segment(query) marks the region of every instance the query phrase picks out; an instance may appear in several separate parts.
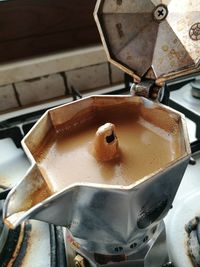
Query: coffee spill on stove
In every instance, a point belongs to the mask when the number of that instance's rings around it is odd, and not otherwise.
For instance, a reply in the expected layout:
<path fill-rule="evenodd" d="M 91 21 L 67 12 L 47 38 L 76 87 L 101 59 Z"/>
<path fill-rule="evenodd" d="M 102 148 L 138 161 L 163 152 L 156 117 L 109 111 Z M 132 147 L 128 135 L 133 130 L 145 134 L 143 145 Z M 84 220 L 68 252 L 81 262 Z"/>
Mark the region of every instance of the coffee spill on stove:
<path fill-rule="evenodd" d="M 17 226 L 15 226 L 19 219 L 20 220 L 25 215 L 26 215 L 27 210 L 28 210 L 37 204 L 42 202 L 44 200 L 51 196 L 52 193 L 46 185 L 47 184 L 42 184 L 41 186 L 29 195 L 28 194 L 28 198 L 16 209 L 15 208 L 15 212 L 4 219 L 4 223 L 11 229 L 13 229 Z"/>
<path fill-rule="evenodd" d="M 181 155 L 181 143 L 178 138 L 176 133 L 178 127 L 176 123 L 176 132 L 172 131 L 172 133 L 166 131 L 155 126 L 150 130 L 149 123 L 145 125 L 144 120 L 140 120 L 138 116 L 127 116 L 123 113 L 119 116 L 104 115 L 104 119 L 101 113 L 98 121 L 93 121 L 90 126 L 81 130 L 72 134 L 66 133 L 67 135 L 57 136 L 55 140 L 46 150 L 41 156 L 36 159 L 39 167 L 48 184 L 53 192 L 57 192 L 75 183 L 92 183 L 127 186 L 152 173 L 166 166 L 167 164 L 176 159 Z M 116 125 L 116 131 L 119 141 L 120 153 L 120 157 L 117 161 L 105 162 L 97 161 L 90 151 L 90 148 L 94 139 L 95 133 L 99 126 L 107 122 L 110 122 Z"/>

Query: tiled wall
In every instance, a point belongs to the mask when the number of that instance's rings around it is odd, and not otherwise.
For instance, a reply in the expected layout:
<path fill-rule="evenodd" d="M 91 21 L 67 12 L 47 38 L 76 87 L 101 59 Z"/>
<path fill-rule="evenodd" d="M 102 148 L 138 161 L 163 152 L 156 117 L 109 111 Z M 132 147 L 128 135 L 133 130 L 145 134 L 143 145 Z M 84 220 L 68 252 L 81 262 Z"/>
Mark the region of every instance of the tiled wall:
<path fill-rule="evenodd" d="M 46 74 L 44 75 L 35 77 L 35 72 L 24 75 L 27 71 L 25 67 L 21 74 L 21 78 L 26 77 L 30 79 L 19 79 L 19 75 L 14 75 L 9 84 L 3 85 L 0 76 L 0 112 L 4 113 L 14 109 L 22 108 L 47 101 L 69 96 L 72 88 L 79 90 L 80 92 L 108 87 L 123 82 L 124 73 L 108 63 L 103 51 L 101 51 L 103 57 L 94 59 L 95 53 L 93 53 L 93 58 L 91 55 L 87 54 L 83 65 L 84 57 L 79 60 L 75 57 L 72 59 L 76 61 L 76 65 L 71 62 L 68 65 L 64 64 L 61 69 L 60 64 L 62 63 L 57 61 L 54 55 L 54 71 L 62 70 L 54 74 L 52 68 L 48 73 L 49 66 L 45 69 L 48 72 L 40 71 Z M 37 66 L 41 67 L 39 61 Z M 35 63 L 32 69 L 35 68 Z M 95 55 L 99 56 L 99 53 Z M 13 70 L 11 74 L 13 75 Z"/>

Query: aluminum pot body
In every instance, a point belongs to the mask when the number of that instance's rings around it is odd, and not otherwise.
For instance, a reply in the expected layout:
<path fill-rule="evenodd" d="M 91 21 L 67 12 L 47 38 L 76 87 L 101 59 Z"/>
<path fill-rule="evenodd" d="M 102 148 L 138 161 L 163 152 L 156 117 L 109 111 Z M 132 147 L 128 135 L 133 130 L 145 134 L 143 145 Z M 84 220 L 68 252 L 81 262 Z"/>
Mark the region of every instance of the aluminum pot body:
<path fill-rule="evenodd" d="M 122 253 L 127 253 L 131 252 L 131 245 L 135 243 L 139 246 L 141 246 L 146 237 L 151 238 L 153 229 L 165 216 L 172 206 L 172 203 L 188 163 L 188 159 L 184 159 L 160 173 L 152 177 L 147 181 L 129 190 L 106 189 L 101 188 L 77 186 L 59 195 L 50 201 L 47 208 L 43 207 L 33 218 L 44 221 L 50 222 L 58 225 L 62 225 L 68 228 L 78 244 L 86 250 L 105 254 Z"/>
<path fill-rule="evenodd" d="M 81 247 L 89 251 L 105 254 L 114 254 L 131 253 L 131 248 L 135 243 L 139 247 L 143 246 L 144 241 L 152 237 L 156 227 L 164 217 L 172 206 L 172 203 L 189 160 L 190 149 L 187 134 L 185 127 L 184 118 L 181 114 L 163 106 L 144 99 L 139 97 L 121 96 L 116 97 L 112 96 L 106 96 L 102 97 L 91 97 L 73 104 L 74 111 L 69 104 L 55 109 L 51 113 L 47 112 L 30 132 L 23 142 L 24 148 L 32 163 L 32 167 L 20 183 L 13 188 L 6 201 L 4 211 L 4 217 L 5 221 L 11 228 L 15 227 L 25 220 L 30 219 L 35 219 L 58 225 L 67 227 L 75 241 L 76 245 Z M 115 105 L 123 102 L 140 102 L 152 111 L 152 106 L 156 108 L 162 109 L 179 117 L 180 129 L 180 137 L 183 141 L 183 152 L 180 158 L 168 164 L 166 168 L 161 169 L 145 177 L 136 183 L 129 186 L 111 186 L 99 184 L 72 185 L 55 194 L 49 195 L 39 189 L 47 186 L 45 179 L 42 175 L 34 159 L 32 152 L 37 144 L 43 139 L 53 124 L 55 128 L 64 122 L 63 121 L 76 114 L 88 107 L 92 108 L 91 104 L 94 100 L 102 105 L 106 105 L 113 103 Z"/>

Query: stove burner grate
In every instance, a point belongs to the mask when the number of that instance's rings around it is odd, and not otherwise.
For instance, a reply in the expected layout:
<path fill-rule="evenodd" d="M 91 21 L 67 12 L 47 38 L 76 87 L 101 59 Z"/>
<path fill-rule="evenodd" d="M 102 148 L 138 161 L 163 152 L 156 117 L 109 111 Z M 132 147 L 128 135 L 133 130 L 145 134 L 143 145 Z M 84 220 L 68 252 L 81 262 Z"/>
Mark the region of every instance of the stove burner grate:
<path fill-rule="evenodd" d="M 1 200 L 0 205 L 0 262 L 0 266 L 3 267 L 9 266 L 16 267 L 23 266 L 22 264 L 29 250 L 29 246 L 31 242 L 32 231 L 34 231 L 31 221 L 24 223 L 15 229 L 14 230 L 10 230 L 3 224 L 2 215 L 3 200 Z M 59 267 L 57 266 L 67 267 L 67 265 L 64 242 L 63 231 L 62 227 L 55 226 L 53 225 L 49 225 L 50 249 L 50 254 L 49 252 L 50 260 L 50 267 Z"/>

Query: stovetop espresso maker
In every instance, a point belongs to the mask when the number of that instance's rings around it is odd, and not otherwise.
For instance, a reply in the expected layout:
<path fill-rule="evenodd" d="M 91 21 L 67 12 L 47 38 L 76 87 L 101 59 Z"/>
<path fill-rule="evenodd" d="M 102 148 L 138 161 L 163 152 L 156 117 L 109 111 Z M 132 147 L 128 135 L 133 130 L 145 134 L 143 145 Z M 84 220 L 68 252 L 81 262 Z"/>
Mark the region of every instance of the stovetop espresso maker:
<path fill-rule="evenodd" d="M 176 111 L 159 103 L 163 97 L 163 85 L 168 81 L 200 70 L 199 59 L 200 21 L 200 2 L 187 0 L 181 1 L 169 0 L 163 1 L 111 0 L 98 0 L 95 10 L 95 17 L 108 58 L 114 64 L 133 77 L 135 83 L 132 88 L 132 95 L 124 96 L 93 96 L 47 111 L 26 136 L 21 143 L 32 164 L 31 168 L 21 182 L 12 189 L 6 200 L 4 210 L 4 221 L 10 228 L 14 228 L 25 220 L 35 219 L 66 227 L 67 249 L 78 255 L 73 263 L 69 261 L 69 265 L 84 266 L 145 266 L 152 267 L 164 265 L 167 259 L 165 245 L 165 230 L 163 219 L 170 209 L 190 157 L 190 149 L 184 116 Z M 123 145 L 127 135 L 136 139 L 140 145 L 130 145 L 127 151 L 133 151 L 130 160 Z M 82 139 L 81 134 L 85 136 L 87 131 L 95 125 L 96 129 L 89 139 Z M 105 179 L 105 166 L 113 170 L 113 179 Z M 126 157 L 133 175 L 125 175 Z M 72 180 L 71 176 L 79 171 L 80 179 Z M 168 149 L 167 158 L 162 163 L 162 158 L 166 155 L 165 144 Z M 130 122 L 130 127 L 120 128 L 126 122 Z M 72 146 L 72 140 L 78 140 L 77 145 Z M 135 125 L 142 127 L 140 131 L 136 131 Z M 86 158 L 91 165 L 84 165 Z M 90 178 L 93 168 L 97 171 Z M 76 150 L 84 146 L 85 150 Z M 62 186 L 58 183 L 62 179 Z M 79 161 L 79 155 L 83 156 Z M 83 166 L 80 170 L 77 166 Z"/>

